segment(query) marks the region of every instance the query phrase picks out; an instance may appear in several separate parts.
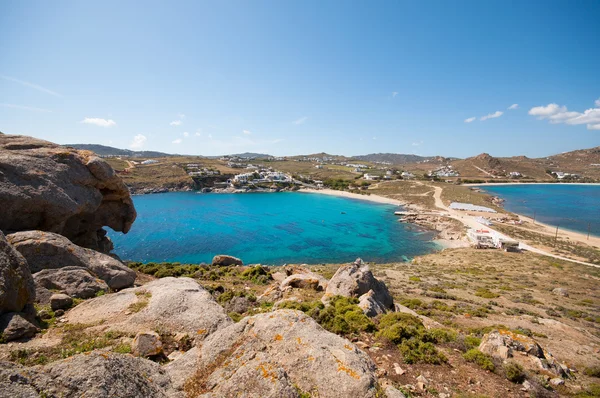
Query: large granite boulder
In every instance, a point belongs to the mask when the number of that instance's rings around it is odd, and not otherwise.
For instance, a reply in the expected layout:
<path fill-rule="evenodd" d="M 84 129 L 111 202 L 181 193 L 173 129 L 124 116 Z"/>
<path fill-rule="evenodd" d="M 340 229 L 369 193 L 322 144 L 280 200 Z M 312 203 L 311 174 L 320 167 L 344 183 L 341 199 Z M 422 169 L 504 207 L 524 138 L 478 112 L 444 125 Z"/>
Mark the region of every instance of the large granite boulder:
<path fill-rule="evenodd" d="M 0 316 L 0 331 L 4 340 L 7 342 L 23 338 L 28 338 L 34 336 L 39 329 L 27 319 L 25 314 L 12 312 L 13 313 L 6 313 Z"/>
<path fill-rule="evenodd" d="M 298 397 L 298 390 L 323 398 L 374 397 L 376 393 L 375 365 L 367 355 L 348 340 L 325 330 L 311 318 L 300 311 L 288 310 L 279 310 L 274 312 L 244 318 L 239 322 L 219 330 L 207 338 L 202 345 L 194 348 L 166 367 L 176 389 L 185 387 L 190 396 L 217 397 L 241 396 L 252 397 Z"/>
<path fill-rule="evenodd" d="M 370 270 L 368 264 L 364 263 L 361 259 L 357 259 L 354 263 L 348 264 L 340 267 L 328 283 L 322 302 L 327 303 L 331 297 L 338 295 L 348 297 L 355 297 L 362 301 L 363 311 L 368 315 L 378 314 L 383 310 L 387 311 L 394 309 L 393 299 L 385 283 L 376 279 Z M 361 299 L 366 293 L 367 296 Z"/>
<path fill-rule="evenodd" d="M 196 340 L 201 340 L 218 329 L 229 325 L 233 322 L 226 314 L 223 308 L 214 299 L 211 294 L 191 278 L 180 278 L 168 277 L 153 281 L 141 287 L 126 289 L 116 293 L 104 295 L 81 303 L 67 313 L 66 318 L 70 323 L 97 324 L 110 329 L 134 333 L 144 329 L 153 330 L 165 330 L 173 334 L 180 333 L 186 333 L 190 336 L 194 336 Z"/>
<path fill-rule="evenodd" d="M 32 276 L 35 282 L 36 296 L 36 302 L 43 304 L 48 304 L 50 296 L 53 294 L 52 290 L 62 291 L 71 297 L 85 299 L 94 297 L 101 291 L 108 291 L 108 284 L 94 275 L 86 268 L 70 266 L 58 269 L 43 269 Z"/>
<path fill-rule="evenodd" d="M 318 274 L 303 266 L 293 265 L 284 266 L 284 271 L 287 277 L 282 281 L 280 286 L 282 290 L 289 286 L 293 288 L 307 289 L 311 289 L 319 291 L 322 291 L 326 289 L 328 282 L 326 278 Z"/>
<path fill-rule="evenodd" d="M 15 233 L 7 236 L 8 241 L 25 257 L 32 273 L 36 273 L 46 269 L 59 269 L 65 267 L 76 267 L 85 268 L 104 281 L 111 289 L 120 289 L 132 286 L 136 277 L 136 273 L 111 256 L 75 245 L 65 237 L 55 233 L 39 231 L 26 231 Z"/>
<path fill-rule="evenodd" d="M 68 238 L 77 245 L 105 252 L 111 251 L 112 246 L 102 226 L 108 226 L 116 231 L 128 232 L 136 217 L 134 206 L 128 189 L 121 179 L 107 163 L 89 151 L 82 151 L 63 147 L 53 143 L 25 136 L 0 134 L 0 216 L 0 229 L 6 233 L 30 230 L 40 230 L 58 233 Z"/>
<path fill-rule="evenodd" d="M 3 233 L 0 230 L 0 314 L 10 312 L 19 312 L 28 304 L 32 304 L 35 299 L 35 291 L 34 282 L 29 268 L 27 262 L 23 256 L 8 243 Z"/>
<path fill-rule="evenodd" d="M 160 365 L 151 361 L 126 355 L 95 351 L 90 353 L 81 354 L 40 367 L 27 368 L 8 362 L 0 362 L 0 397 L 49 397 L 76 398 L 80 397 L 93 398 L 104 398 L 108 397 L 131 398 L 151 397 L 162 398 L 183 398 L 183 394 L 172 389 L 170 378 Z"/>
<path fill-rule="evenodd" d="M 241 266 L 243 265 L 243 261 L 239 258 L 227 255 L 217 255 L 213 257 L 212 264 L 214 266 Z"/>

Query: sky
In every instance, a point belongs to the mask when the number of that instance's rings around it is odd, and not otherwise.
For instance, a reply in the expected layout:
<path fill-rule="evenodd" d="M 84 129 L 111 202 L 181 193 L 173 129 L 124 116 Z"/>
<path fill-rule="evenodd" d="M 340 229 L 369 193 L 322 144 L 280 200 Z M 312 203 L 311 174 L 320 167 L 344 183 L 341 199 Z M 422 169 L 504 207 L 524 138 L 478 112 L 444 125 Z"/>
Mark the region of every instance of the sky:
<path fill-rule="evenodd" d="M 63 144 L 92 143 L 131 149 L 198 155 L 216 155 L 245 152 L 291 155 L 324 152 L 349 156 L 369 153 L 386 152 L 466 157 L 486 152 L 496 156 L 524 155 L 538 157 L 600 145 L 600 1 L 328 1 L 324 0 L 222 1 L 32 1 L 6 0 L 0 3 L 0 132 L 29 135 Z"/>

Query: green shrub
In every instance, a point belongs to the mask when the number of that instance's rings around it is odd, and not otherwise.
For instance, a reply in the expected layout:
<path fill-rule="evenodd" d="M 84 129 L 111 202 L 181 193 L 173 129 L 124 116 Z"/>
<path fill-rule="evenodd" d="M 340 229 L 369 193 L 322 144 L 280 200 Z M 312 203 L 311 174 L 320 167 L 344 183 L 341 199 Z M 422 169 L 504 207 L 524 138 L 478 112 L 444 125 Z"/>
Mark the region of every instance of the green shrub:
<path fill-rule="evenodd" d="M 505 375 L 508 380 L 514 383 L 522 383 L 525 379 L 525 374 L 522 366 L 517 363 L 513 362 L 509 362 L 503 365 Z"/>
<path fill-rule="evenodd" d="M 469 335 L 465 336 L 463 340 L 464 344 L 467 349 L 468 350 L 479 347 L 481 343 L 481 339 L 475 336 L 474 336 Z"/>
<path fill-rule="evenodd" d="M 595 398 L 600 397 L 600 385 L 596 384 L 592 384 L 584 391 L 580 392 L 575 395 L 576 398 Z"/>
<path fill-rule="evenodd" d="M 409 364 L 421 363 L 434 364 L 442 364 L 447 362 L 447 358 L 443 354 L 438 351 L 432 343 L 423 341 L 417 338 L 410 338 L 412 339 L 405 340 L 400 344 L 399 348 L 403 356 L 404 361 Z"/>
<path fill-rule="evenodd" d="M 322 301 L 303 302 L 287 301 L 280 304 L 279 309 L 293 309 L 302 311 L 317 321 L 322 327 L 331 332 L 338 334 L 345 335 L 357 333 L 362 331 L 371 332 L 375 330 L 375 324 L 366 316 L 358 305 L 358 299 L 339 296 L 335 296 L 331 298 L 328 306 L 323 305 Z"/>
<path fill-rule="evenodd" d="M 268 271 L 263 267 L 259 265 L 257 266 L 251 267 L 247 269 L 241 273 L 240 277 L 245 280 L 249 280 L 256 284 L 262 285 L 267 284 L 273 279 L 271 274 L 272 273 Z"/>
<path fill-rule="evenodd" d="M 469 362 L 472 362 L 476 364 L 481 368 L 485 370 L 494 371 L 496 367 L 492 361 L 491 357 L 483 353 L 477 349 L 474 348 L 463 354 L 463 358 Z"/>
<path fill-rule="evenodd" d="M 243 317 L 242 315 L 236 312 L 229 312 L 228 315 L 235 323 L 239 322 Z"/>
<path fill-rule="evenodd" d="M 600 378 L 600 366 L 591 366 L 593 367 L 589 367 L 585 368 L 584 373 L 585 374 L 588 376 L 593 377 Z"/>
<path fill-rule="evenodd" d="M 490 291 L 490 290 L 483 288 L 479 288 L 475 293 L 475 295 L 480 297 L 490 299 L 499 297 L 499 295 Z"/>

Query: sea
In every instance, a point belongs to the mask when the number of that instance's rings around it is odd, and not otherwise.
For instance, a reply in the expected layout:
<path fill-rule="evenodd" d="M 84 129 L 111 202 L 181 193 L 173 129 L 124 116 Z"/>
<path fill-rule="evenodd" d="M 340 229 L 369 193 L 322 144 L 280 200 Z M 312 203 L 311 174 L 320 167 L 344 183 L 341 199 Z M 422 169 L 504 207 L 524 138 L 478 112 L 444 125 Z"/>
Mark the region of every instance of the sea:
<path fill-rule="evenodd" d="M 211 263 L 213 255 L 226 254 L 241 258 L 246 264 L 281 265 L 288 263 L 301 263 L 312 264 L 349 262 L 358 258 L 379 263 L 409 261 L 415 256 L 439 250 L 439 245 L 433 242 L 434 234 L 414 225 L 399 222 L 394 213 L 399 206 L 326 195 L 294 192 L 227 194 L 178 192 L 133 196 L 138 216 L 130 231 L 126 234 L 109 231 L 116 253 L 124 260 L 151 262 Z"/>
<path fill-rule="evenodd" d="M 582 184 L 519 184 L 515 185 L 488 185 L 479 187 L 487 192 L 505 199 L 504 207 L 509 211 L 531 217 L 543 223 L 553 226 L 587 234 L 589 229 L 591 235 L 600 236 L 600 185 Z"/>

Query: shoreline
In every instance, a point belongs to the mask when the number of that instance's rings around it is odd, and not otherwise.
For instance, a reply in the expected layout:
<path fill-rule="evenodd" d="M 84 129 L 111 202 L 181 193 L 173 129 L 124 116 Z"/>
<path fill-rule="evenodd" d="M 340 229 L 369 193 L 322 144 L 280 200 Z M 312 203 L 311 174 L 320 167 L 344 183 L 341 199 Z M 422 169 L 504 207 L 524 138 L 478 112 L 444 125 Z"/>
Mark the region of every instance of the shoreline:
<path fill-rule="evenodd" d="M 399 200 L 385 197 L 373 194 L 366 195 L 351 193 L 351 192 L 335 190 L 331 189 L 308 189 L 301 189 L 294 192 L 303 193 L 322 194 L 332 196 L 343 197 L 345 198 L 362 200 L 371 202 L 383 204 L 387 204 L 399 206 L 406 206 L 406 203 Z"/>
<path fill-rule="evenodd" d="M 596 235 L 590 233 L 588 240 L 587 233 L 585 233 L 558 226 L 558 238 L 566 238 L 570 240 L 575 241 L 600 248 L 600 236 Z M 548 235 L 555 235 L 557 226 L 553 226 L 536 220 L 534 224 L 533 218 L 518 213 L 510 212 L 517 216 L 522 220 L 534 225 L 541 226 L 543 230 L 539 231 L 532 230 L 528 228 L 524 228 L 524 229 Z"/>
<path fill-rule="evenodd" d="M 577 183 L 555 182 L 507 182 L 491 183 L 474 183 L 460 184 L 463 186 L 469 186 L 467 187 L 476 186 L 498 186 L 519 185 L 567 185 L 590 186 L 600 186 L 600 183 Z"/>

